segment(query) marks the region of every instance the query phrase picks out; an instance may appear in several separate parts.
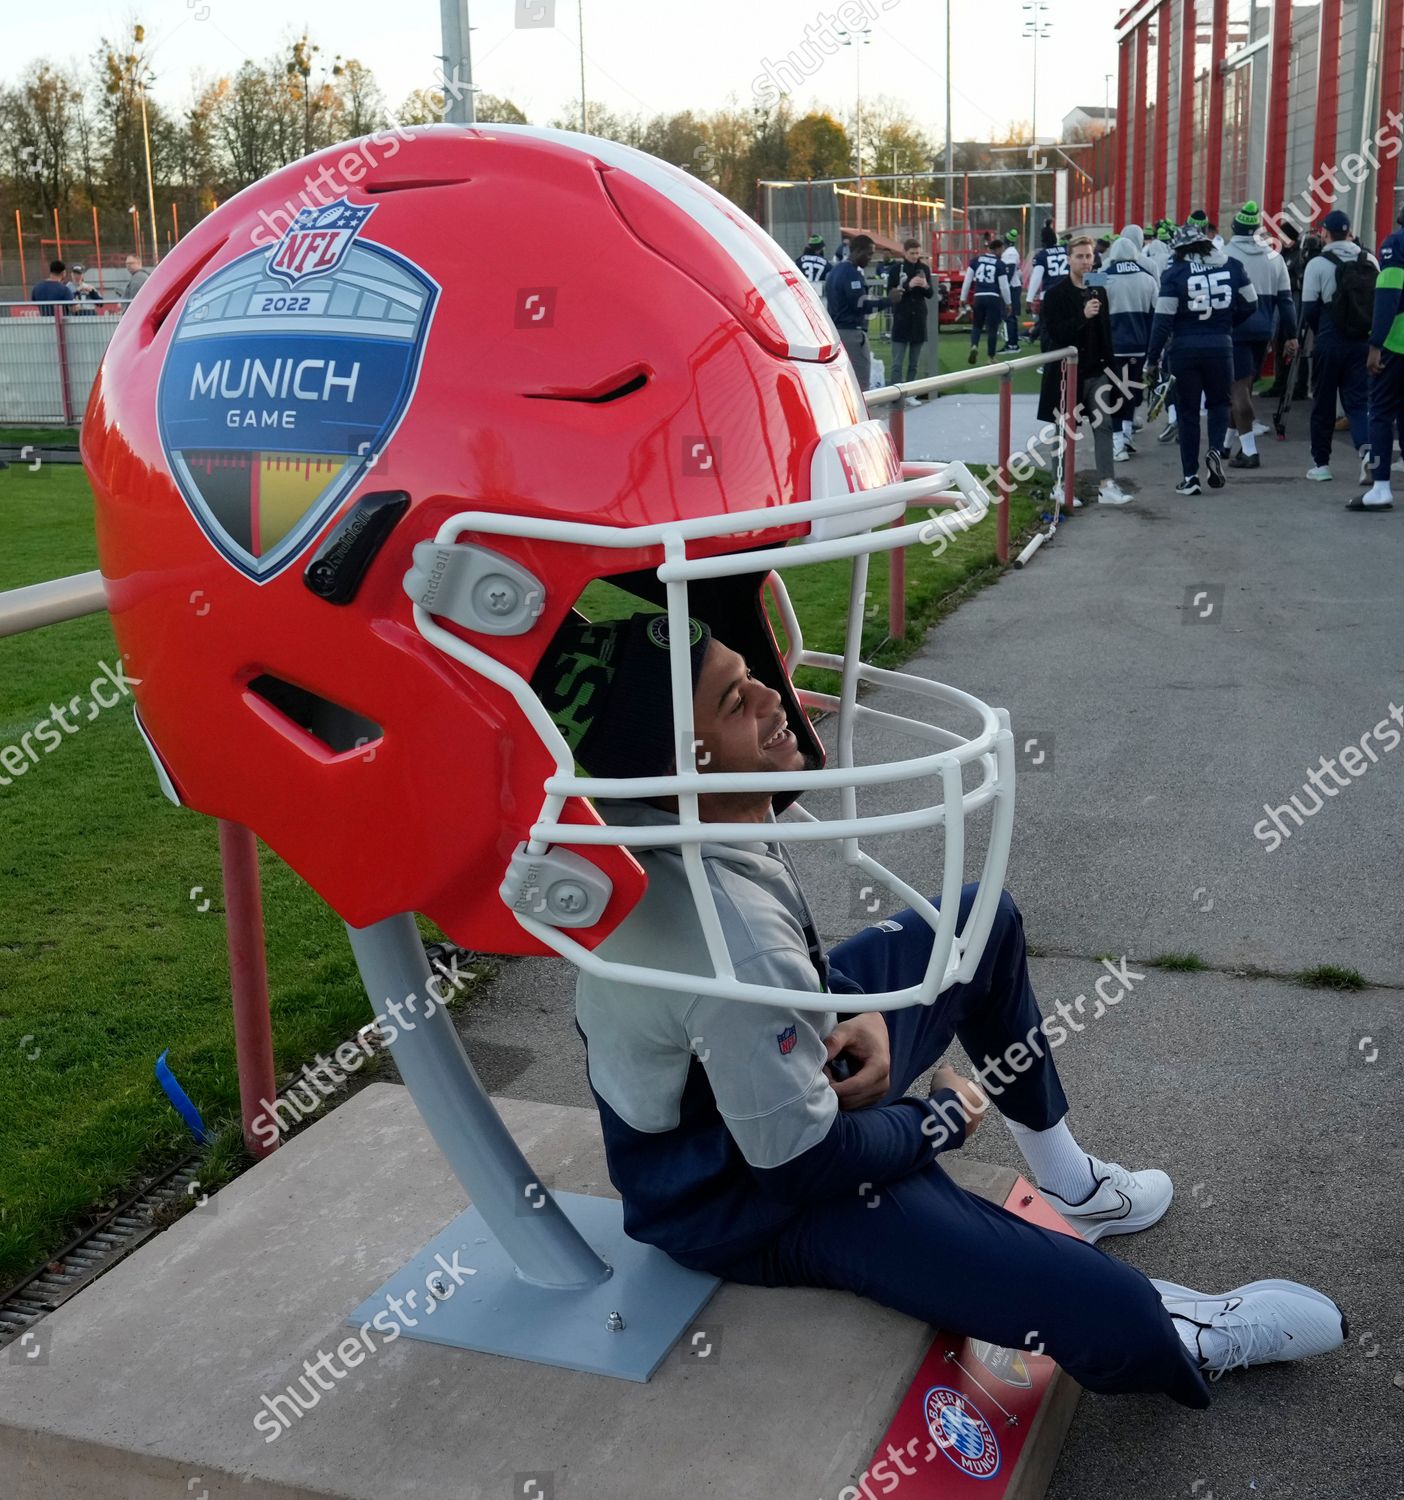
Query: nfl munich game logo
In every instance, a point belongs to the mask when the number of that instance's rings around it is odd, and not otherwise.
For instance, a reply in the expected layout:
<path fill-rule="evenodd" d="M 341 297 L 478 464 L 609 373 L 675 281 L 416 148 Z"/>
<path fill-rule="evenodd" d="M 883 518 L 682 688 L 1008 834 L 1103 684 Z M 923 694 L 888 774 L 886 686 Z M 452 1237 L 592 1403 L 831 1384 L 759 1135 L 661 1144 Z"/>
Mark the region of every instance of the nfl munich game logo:
<path fill-rule="evenodd" d="M 240 256 L 202 279 L 187 296 L 163 361 L 157 399 L 158 427 L 173 478 L 199 526 L 228 562 L 256 583 L 268 582 L 293 563 L 372 466 L 400 423 L 413 398 L 439 286 L 420 266 L 361 235 L 376 206 L 356 207 L 344 201 L 300 212 L 276 245 Z"/>
<path fill-rule="evenodd" d="M 984 1480 L 994 1477 L 1000 1467 L 1000 1451 L 994 1431 L 977 1407 L 958 1392 L 948 1387 L 936 1386 L 927 1392 L 923 1402 L 923 1414 L 930 1433 L 940 1450 L 956 1467 L 973 1479 Z"/>
<path fill-rule="evenodd" d="M 376 206 L 354 207 L 344 197 L 325 207 L 308 207 L 300 210 L 272 253 L 268 265 L 268 273 L 291 287 L 308 278 L 329 275 L 344 261 L 357 234 Z"/>

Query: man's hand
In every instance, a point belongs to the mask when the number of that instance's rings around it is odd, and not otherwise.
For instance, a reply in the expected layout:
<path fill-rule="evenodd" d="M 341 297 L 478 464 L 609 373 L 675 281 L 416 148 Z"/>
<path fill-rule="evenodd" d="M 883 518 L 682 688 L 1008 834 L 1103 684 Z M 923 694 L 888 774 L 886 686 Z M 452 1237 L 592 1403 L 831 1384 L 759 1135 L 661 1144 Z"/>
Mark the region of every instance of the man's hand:
<path fill-rule="evenodd" d="M 1297 354 L 1299 345 L 1296 338 L 1285 340 L 1283 347 L 1284 358 L 1289 361 L 1295 358 Z"/>
<path fill-rule="evenodd" d="M 1375 346 L 1370 346 L 1367 358 L 1367 370 L 1372 377 L 1382 374 L 1384 365 L 1382 348 Z"/>
<path fill-rule="evenodd" d="M 1161 373 L 1159 364 L 1147 364 L 1143 367 L 1142 382 L 1144 388 L 1152 389 L 1159 384 Z"/>
<path fill-rule="evenodd" d="M 846 1080 L 830 1080 L 841 1109 L 850 1110 L 866 1107 L 880 1100 L 890 1087 L 890 1038 L 884 1018 L 880 1012 L 868 1012 L 839 1023 L 826 1040 L 826 1067 L 842 1051 L 860 1066 Z"/>
<path fill-rule="evenodd" d="M 952 1089 L 958 1096 L 967 1120 L 965 1139 L 967 1145 L 974 1136 L 988 1108 L 988 1098 L 978 1083 L 965 1077 L 948 1064 L 941 1064 L 934 1072 L 929 1097 L 942 1089 Z"/>
<path fill-rule="evenodd" d="M 1090 319 L 1098 316 L 1101 309 L 1101 304 L 1099 298 L 1093 297 L 1084 303 L 1083 308 L 1083 313 L 1084 317 Z"/>

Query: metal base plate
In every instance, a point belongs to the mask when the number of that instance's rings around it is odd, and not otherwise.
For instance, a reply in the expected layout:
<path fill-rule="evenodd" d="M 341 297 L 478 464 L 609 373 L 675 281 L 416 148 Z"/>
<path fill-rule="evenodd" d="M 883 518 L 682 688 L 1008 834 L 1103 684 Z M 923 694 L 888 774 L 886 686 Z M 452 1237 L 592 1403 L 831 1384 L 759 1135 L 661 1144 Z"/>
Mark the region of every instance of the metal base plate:
<path fill-rule="evenodd" d="M 645 1383 L 714 1291 L 719 1279 L 683 1268 L 660 1251 L 624 1235 L 621 1202 L 576 1193 L 556 1193 L 555 1200 L 614 1273 L 604 1282 L 582 1290 L 549 1290 L 525 1281 L 472 1206 L 459 1216 L 347 1318 L 358 1328 L 372 1323 L 382 1334 L 397 1326 L 404 1337 Z M 608 1324 L 617 1312 L 624 1326 L 613 1331 Z"/>

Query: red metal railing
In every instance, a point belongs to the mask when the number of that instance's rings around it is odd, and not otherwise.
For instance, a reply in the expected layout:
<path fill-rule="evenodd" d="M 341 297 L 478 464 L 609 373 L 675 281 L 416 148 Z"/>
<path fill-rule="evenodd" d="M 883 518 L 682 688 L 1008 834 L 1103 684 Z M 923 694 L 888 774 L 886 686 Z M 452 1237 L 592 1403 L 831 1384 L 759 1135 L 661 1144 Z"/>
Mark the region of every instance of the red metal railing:
<path fill-rule="evenodd" d="M 1001 564 L 1010 559 L 1010 526 L 1008 501 L 1012 480 L 1012 378 L 1017 372 L 1062 363 L 1061 404 L 1064 415 L 1060 424 L 1064 446 L 1063 507 L 1068 515 L 1073 511 L 1078 425 L 1069 419 L 1077 400 L 1068 396 L 1078 390 L 1076 352 L 1070 347 L 987 366 L 886 386 L 866 393 L 868 411 L 875 416 L 883 407 L 892 407 L 888 415 L 889 429 L 906 477 L 915 477 L 932 472 L 932 463 L 908 461 L 906 450 L 905 400 L 909 396 L 947 392 L 992 378 L 1000 379 L 997 457 L 992 482 L 996 490 L 996 557 Z M 892 552 L 889 565 L 888 636 L 895 641 L 906 635 L 906 575 L 904 550 Z"/>

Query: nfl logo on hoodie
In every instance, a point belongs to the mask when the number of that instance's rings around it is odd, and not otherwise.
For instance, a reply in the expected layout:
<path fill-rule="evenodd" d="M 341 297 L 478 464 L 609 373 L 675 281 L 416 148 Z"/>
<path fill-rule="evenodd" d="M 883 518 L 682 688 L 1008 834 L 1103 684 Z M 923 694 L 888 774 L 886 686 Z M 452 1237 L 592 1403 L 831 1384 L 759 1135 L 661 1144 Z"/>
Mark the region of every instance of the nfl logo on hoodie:
<path fill-rule="evenodd" d="M 777 1044 L 781 1055 L 788 1055 L 796 1045 L 797 1035 L 796 1026 L 792 1024 L 777 1035 Z"/>

